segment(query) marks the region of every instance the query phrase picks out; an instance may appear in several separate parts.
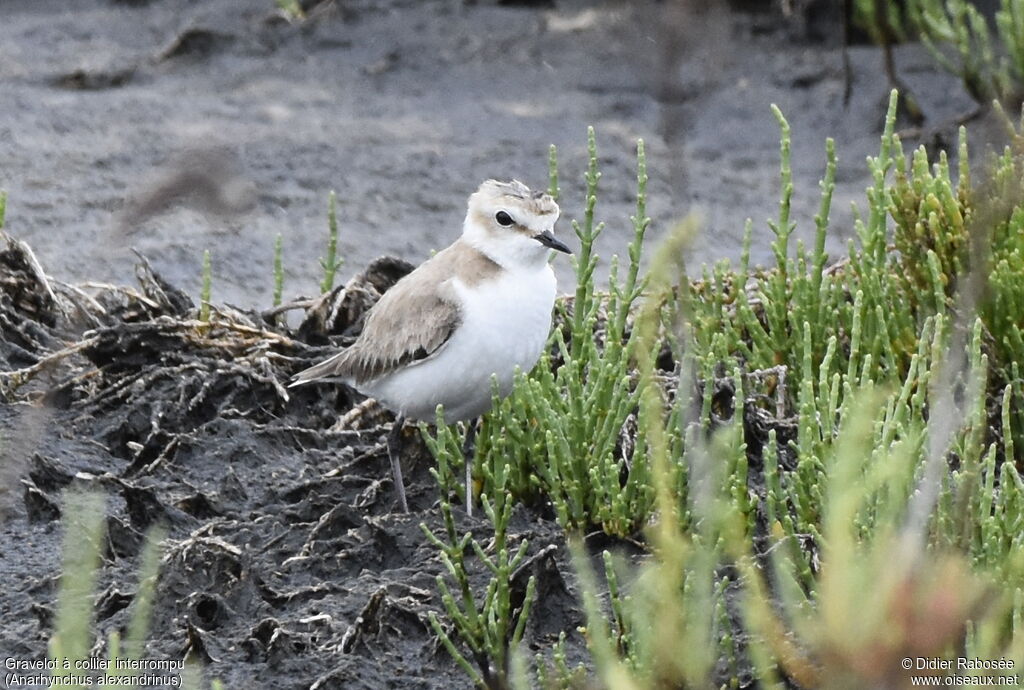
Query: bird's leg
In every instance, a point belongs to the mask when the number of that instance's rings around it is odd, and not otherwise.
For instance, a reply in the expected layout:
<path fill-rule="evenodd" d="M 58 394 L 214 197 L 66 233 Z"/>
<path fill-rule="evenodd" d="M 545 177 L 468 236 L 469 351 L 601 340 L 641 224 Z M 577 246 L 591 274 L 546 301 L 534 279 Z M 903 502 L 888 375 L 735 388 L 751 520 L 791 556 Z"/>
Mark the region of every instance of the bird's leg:
<path fill-rule="evenodd" d="M 465 468 L 465 481 L 466 503 L 467 514 L 472 516 L 473 490 L 473 466 L 475 458 L 475 439 L 478 421 L 478 417 L 468 421 L 468 426 L 463 448 L 463 453 Z"/>
<path fill-rule="evenodd" d="M 400 462 L 400 454 L 402 442 L 401 435 L 405 420 L 404 415 L 398 414 L 388 435 L 387 444 L 389 458 L 391 465 L 394 486 L 397 494 L 400 509 L 405 513 L 409 512 Z"/>

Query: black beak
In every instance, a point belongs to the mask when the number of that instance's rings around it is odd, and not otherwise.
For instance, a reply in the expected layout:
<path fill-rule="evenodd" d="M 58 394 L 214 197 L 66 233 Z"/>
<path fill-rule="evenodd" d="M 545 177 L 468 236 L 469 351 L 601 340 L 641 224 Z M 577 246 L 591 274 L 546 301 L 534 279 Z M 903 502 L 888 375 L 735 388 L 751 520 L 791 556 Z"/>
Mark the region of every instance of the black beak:
<path fill-rule="evenodd" d="M 565 244 L 559 240 L 549 231 L 546 231 L 533 236 L 533 238 L 541 244 L 549 248 L 568 254 L 572 254 L 571 249 Z"/>

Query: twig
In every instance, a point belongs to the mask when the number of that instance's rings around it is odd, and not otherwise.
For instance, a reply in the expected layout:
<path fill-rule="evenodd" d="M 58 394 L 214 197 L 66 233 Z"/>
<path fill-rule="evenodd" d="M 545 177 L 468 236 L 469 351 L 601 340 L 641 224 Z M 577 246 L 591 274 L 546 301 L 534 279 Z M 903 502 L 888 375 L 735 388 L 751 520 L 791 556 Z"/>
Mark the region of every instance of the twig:
<path fill-rule="evenodd" d="M 98 343 L 99 337 L 93 336 L 42 358 L 31 366 L 8 372 L 0 372 L 0 393 L 7 399 L 15 391 L 45 369 L 66 358 Z"/>
<path fill-rule="evenodd" d="M 153 309 L 160 309 L 159 303 L 140 293 L 128 286 L 120 286 L 101 282 L 87 281 L 89 282 L 81 283 L 79 287 L 107 291 L 122 294 L 129 298 L 140 302 Z"/>
<path fill-rule="evenodd" d="M 904 140 L 920 139 L 929 136 L 945 131 L 949 129 L 958 128 L 980 117 L 987 109 L 979 104 L 972 108 L 972 109 L 932 126 L 914 126 L 906 128 L 897 132 L 897 136 Z"/>
<path fill-rule="evenodd" d="M 382 603 L 386 600 L 387 588 L 382 586 L 373 593 L 354 622 L 345 632 L 339 645 L 340 653 L 349 653 L 366 630 L 375 622 L 379 628 L 380 622 L 378 618 Z"/>
<path fill-rule="evenodd" d="M 91 309 L 102 314 L 107 314 L 106 309 L 80 287 L 60 281 L 54 279 L 54 282 L 58 287 L 71 293 L 86 302 Z M 88 313 L 83 309 L 82 311 Z"/>
<path fill-rule="evenodd" d="M 558 548 L 558 544 L 550 544 L 523 561 L 515 571 L 510 575 L 509 582 L 515 582 L 519 580 L 524 572 L 533 567 L 534 564 L 549 556 L 557 552 Z"/>
<path fill-rule="evenodd" d="M 55 307 L 66 317 L 67 314 L 61 302 L 50 286 L 49 280 L 42 267 L 30 246 L 25 241 L 9 239 L 17 248 L 23 252 L 27 259 L 35 277 L 41 284 L 48 297 L 52 300 Z"/>
<path fill-rule="evenodd" d="M 304 298 L 306 297 L 293 300 L 262 311 L 259 315 L 267 321 L 278 315 L 287 311 L 299 309 L 307 309 L 315 305 L 320 299 L 319 297 L 315 298 Z"/>

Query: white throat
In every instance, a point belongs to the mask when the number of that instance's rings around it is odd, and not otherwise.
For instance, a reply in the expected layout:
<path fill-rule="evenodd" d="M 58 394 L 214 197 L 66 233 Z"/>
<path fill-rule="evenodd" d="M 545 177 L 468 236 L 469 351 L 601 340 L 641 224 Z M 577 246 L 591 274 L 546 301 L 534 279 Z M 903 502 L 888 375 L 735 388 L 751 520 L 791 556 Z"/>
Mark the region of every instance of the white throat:
<path fill-rule="evenodd" d="M 532 238 L 521 233 L 512 231 L 499 234 L 489 231 L 473 221 L 468 215 L 464 223 L 462 238 L 470 245 L 507 270 L 524 269 L 539 269 L 547 264 L 550 250 Z"/>

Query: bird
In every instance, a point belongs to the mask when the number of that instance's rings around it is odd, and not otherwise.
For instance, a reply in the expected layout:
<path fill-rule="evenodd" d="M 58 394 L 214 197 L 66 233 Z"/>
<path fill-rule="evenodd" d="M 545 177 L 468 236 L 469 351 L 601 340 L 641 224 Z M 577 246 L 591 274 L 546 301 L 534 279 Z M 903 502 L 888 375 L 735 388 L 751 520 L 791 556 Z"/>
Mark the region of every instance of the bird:
<path fill-rule="evenodd" d="M 516 370 L 530 371 L 538 360 L 550 333 L 557 284 L 550 262 L 551 250 L 569 254 L 573 251 L 553 234 L 560 208 L 549 193 L 531 191 L 523 182 L 488 179 L 470 196 L 461 236 L 390 287 L 367 313 L 361 334 L 351 346 L 292 377 L 291 387 L 313 382 L 342 382 L 383 404 L 397 416 L 388 437 L 388 454 L 400 510 L 409 512 L 399 460 L 401 430 L 406 420 L 434 422 L 438 404 L 443 406 L 446 423 L 474 420 L 491 408 L 493 379 L 502 398 L 511 392 Z M 467 509 L 471 511 L 471 464 L 466 455 Z M 467 446 L 472 445 L 476 422 L 467 431 Z"/>

